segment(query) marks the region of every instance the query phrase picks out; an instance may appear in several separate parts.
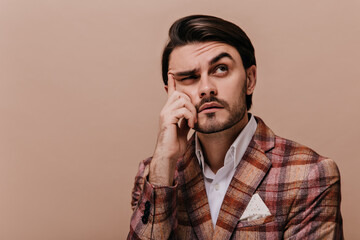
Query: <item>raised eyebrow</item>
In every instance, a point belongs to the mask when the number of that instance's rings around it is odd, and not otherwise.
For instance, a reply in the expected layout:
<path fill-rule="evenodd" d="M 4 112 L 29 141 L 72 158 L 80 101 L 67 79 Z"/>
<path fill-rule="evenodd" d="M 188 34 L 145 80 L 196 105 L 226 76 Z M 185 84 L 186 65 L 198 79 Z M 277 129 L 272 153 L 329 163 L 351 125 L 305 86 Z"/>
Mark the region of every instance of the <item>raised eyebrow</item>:
<path fill-rule="evenodd" d="M 209 61 L 209 65 L 212 65 L 219 61 L 221 59 L 226 57 L 232 60 L 233 62 L 234 60 L 231 55 L 225 52 L 223 52 L 219 54 Z"/>

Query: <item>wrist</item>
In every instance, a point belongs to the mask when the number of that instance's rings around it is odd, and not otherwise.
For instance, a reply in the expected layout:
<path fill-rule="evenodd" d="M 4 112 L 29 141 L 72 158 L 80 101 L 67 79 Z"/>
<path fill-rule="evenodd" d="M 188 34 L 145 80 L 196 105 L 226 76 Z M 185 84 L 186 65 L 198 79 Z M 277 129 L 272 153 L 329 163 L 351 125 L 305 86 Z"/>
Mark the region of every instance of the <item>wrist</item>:
<path fill-rule="evenodd" d="M 170 159 L 160 158 L 158 158 L 154 156 L 150 163 L 149 173 L 149 177 L 148 179 L 151 184 L 166 186 L 173 186 L 173 181 L 176 164 L 176 161 L 174 165 Z"/>

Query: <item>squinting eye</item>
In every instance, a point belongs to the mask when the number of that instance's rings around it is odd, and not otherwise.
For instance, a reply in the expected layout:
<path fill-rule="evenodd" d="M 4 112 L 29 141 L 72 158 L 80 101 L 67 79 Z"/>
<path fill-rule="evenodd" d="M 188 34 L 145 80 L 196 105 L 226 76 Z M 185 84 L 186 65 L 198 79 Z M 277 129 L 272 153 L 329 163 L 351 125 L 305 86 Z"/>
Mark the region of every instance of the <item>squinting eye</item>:
<path fill-rule="evenodd" d="M 214 73 L 217 74 L 223 74 L 227 72 L 228 71 L 228 67 L 225 65 L 220 65 L 216 67 Z"/>
<path fill-rule="evenodd" d="M 190 76 L 180 79 L 180 81 L 188 80 L 193 79 L 197 79 L 197 76 Z"/>

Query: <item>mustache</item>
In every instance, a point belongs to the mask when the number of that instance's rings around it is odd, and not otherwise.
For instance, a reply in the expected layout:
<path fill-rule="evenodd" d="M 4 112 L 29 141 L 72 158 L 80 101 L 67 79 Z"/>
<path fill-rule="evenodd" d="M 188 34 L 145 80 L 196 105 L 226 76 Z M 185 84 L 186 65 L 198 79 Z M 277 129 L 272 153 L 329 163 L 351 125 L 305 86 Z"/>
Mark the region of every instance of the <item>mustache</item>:
<path fill-rule="evenodd" d="M 209 102 L 216 102 L 222 105 L 224 108 L 229 110 L 229 105 L 226 101 L 219 99 L 214 96 L 209 96 L 211 97 L 204 98 L 197 104 L 195 106 L 197 113 L 199 113 L 199 110 L 202 105 Z"/>

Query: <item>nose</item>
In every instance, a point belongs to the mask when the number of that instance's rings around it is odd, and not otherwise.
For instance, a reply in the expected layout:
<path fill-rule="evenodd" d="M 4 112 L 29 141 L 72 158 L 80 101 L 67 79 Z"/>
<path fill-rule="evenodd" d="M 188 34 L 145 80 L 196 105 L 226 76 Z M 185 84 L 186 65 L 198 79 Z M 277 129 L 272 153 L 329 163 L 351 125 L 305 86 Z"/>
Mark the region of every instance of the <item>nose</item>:
<path fill-rule="evenodd" d="M 201 76 L 200 83 L 198 91 L 199 91 L 199 97 L 202 98 L 208 96 L 206 97 L 210 97 L 212 95 L 217 95 L 217 89 L 215 85 L 212 81 L 208 76 Z"/>

